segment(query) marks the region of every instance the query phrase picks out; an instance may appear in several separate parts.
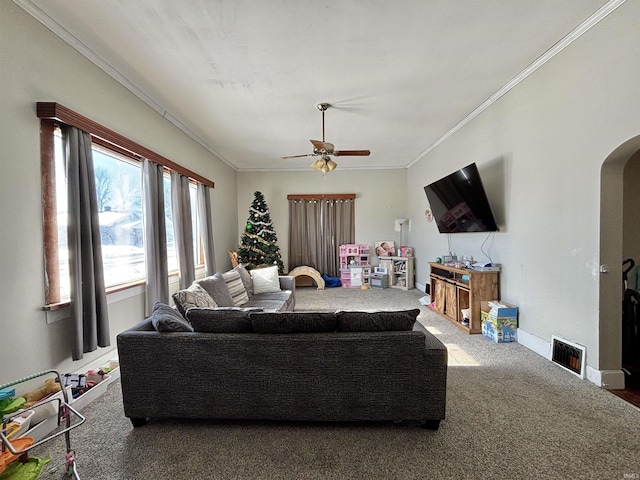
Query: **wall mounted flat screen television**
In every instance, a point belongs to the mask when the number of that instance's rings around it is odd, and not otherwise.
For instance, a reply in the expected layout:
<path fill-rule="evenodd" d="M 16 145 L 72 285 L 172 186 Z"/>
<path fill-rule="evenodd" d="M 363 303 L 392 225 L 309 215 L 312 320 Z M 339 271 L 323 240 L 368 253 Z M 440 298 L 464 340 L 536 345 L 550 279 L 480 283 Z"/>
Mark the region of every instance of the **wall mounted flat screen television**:
<path fill-rule="evenodd" d="M 491 232 L 499 230 L 494 217 L 476 165 L 473 163 L 433 183 L 424 187 L 433 215 L 440 233 Z"/>

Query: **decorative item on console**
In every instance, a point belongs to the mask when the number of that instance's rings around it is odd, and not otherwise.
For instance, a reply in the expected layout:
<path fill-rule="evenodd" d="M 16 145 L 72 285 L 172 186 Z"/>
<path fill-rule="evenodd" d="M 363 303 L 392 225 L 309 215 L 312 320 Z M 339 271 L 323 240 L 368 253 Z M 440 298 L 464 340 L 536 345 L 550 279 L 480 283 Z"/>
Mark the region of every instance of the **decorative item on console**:
<path fill-rule="evenodd" d="M 453 267 L 458 268 L 466 268 L 466 264 L 462 261 L 458 260 L 457 255 L 449 253 L 448 255 L 444 255 L 436 258 L 436 263 L 442 264 Z"/>
<path fill-rule="evenodd" d="M 451 262 L 445 263 L 445 265 L 457 268 L 464 269 L 468 267 L 462 261 L 456 260 Z"/>

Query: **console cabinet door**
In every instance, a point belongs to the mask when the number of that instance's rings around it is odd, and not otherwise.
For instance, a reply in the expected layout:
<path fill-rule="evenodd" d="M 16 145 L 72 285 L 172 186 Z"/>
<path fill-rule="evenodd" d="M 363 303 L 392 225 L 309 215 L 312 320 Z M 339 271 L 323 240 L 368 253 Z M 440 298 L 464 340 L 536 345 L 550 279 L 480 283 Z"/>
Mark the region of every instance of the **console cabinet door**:
<path fill-rule="evenodd" d="M 445 309 L 444 314 L 452 319 L 457 319 L 457 308 L 456 285 L 448 283 L 445 286 Z"/>
<path fill-rule="evenodd" d="M 434 294 L 435 310 L 443 315 L 445 311 L 445 282 L 441 280 L 434 280 Z"/>

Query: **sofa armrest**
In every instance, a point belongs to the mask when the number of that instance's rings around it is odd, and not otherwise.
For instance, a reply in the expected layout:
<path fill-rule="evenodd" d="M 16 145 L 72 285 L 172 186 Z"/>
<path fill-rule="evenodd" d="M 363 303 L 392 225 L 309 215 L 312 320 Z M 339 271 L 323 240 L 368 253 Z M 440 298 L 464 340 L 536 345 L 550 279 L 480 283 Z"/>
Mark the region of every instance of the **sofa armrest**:
<path fill-rule="evenodd" d="M 418 321 L 416 321 L 413 327 L 412 331 L 422 332 L 425 336 L 425 346 L 428 350 L 435 351 L 439 350 L 444 352 L 445 358 L 447 358 L 448 352 L 446 346 L 434 335 L 430 332 Z"/>
<path fill-rule="evenodd" d="M 279 276 L 280 288 L 282 290 L 291 290 L 293 295 L 295 292 L 295 277 L 291 276 Z"/>

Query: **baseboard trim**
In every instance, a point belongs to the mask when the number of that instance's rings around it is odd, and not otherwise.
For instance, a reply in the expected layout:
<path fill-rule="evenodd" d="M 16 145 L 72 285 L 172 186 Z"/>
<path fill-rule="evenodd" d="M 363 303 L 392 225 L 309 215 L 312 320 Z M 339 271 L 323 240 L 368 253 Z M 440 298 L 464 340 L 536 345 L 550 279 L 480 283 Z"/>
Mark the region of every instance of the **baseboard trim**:
<path fill-rule="evenodd" d="M 517 336 L 518 342 L 546 359 L 550 360 L 551 356 L 551 343 L 518 327 Z"/>
<path fill-rule="evenodd" d="M 605 370 L 601 371 L 586 365 L 586 379 L 598 386 L 607 389 L 624 389 L 625 379 L 623 370 Z M 550 361 L 551 361 L 551 342 L 539 337 L 519 328 L 517 334 L 518 342 L 524 346 Z"/>
<path fill-rule="evenodd" d="M 625 378 L 623 370 L 606 370 L 600 371 L 587 366 L 586 371 L 587 379 L 599 386 L 603 388 L 612 390 L 617 389 L 625 389 Z"/>

